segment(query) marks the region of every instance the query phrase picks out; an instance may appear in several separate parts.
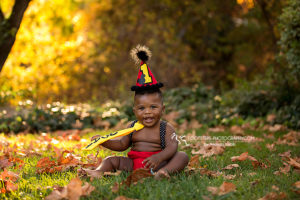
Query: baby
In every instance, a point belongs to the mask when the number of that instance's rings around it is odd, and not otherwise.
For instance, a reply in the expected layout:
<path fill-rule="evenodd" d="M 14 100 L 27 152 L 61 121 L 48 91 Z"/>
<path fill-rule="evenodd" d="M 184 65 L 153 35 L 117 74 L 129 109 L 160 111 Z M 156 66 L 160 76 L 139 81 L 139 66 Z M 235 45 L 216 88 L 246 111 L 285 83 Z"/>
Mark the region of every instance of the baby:
<path fill-rule="evenodd" d="M 130 171 L 141 168 L 146 168 L 155 174 L 155 178 L 169 177 L 169 174 L 175 173 L 183 170 L 188 163 L 189 159 L 186 153 L 177 151 L 178 147 L 178 143 L 174 128 L 168 123 L 160 119 L 165 109 L 162 94 L 159 88 L 163 86 L 163 84 L 156 81 L 156 80 L 146 63 L 151 54 L 148 48 L 144 46 L 138 46 L 130 52 L 141 64 L 136 84 L 130 89 L 135 92 L 133 110 L 137 120 L 144 125 L 144 128 L 129 135 L 124 136 L 117 139 L 111 139 L 101 144 L 102 146 L 115 151 L 123 151 L 131 147 L 131 149 L 128 153 L 128 157 L 116 156 L 112 156 L 105 158 L 99 167 L 95 170 L 84 170 L 89 176 L 96 177 L 100 177 L 104 171 L 105 172 L 120 170 L 125 171 Z M 133 126 L 135 122 L 130 125 Z M 98 136 L 94 136 L 93 139 Z"/>
<path fill-rule="evenodd" d="M 85 170 L 87 174 L 93 177 L 100 177 L 103 172 L 114 171 L 118 170 L 131 171 L 140 168 L 147 168 L 151 170 L 151 172 L 155 172 L 155 178 L 167 177 L 171 174 L 182 170 L 187 166 L 189 159 L 186 153 L 177 151 L 178 145 L 178 141 L 176 140 L 174 128 L 168 122 L 161 121 L 161 117 L 165 107 L 163 104 L 162 92 L 158 89 L 143 91 L 135 93 L 133 110 L 137 120 L 144 125 L 144 128 L 132 134 L 124 136 L 119 139 L 114 139 L 104 142 L 102 146 L 115 151 L 123 151 L 131 147 L 131 149 L 128 153 L 128 157 L 116 156 L 112 156 L 105 158 L 99 167 L 95 170 Z"/>

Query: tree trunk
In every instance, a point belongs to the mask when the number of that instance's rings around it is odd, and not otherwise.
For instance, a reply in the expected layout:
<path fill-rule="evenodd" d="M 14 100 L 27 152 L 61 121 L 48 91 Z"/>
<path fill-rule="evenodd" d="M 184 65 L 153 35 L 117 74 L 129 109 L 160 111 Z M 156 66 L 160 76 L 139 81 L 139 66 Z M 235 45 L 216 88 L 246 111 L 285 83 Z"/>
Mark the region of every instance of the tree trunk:
<path fill-rule="evenodd" d="M 0 22 L 4 27 L 2 28 L 3 32 L 0 33 L 0 37 L 3 41 L 0 41 L 0 74 L 2 70 L 6 60 L 8 56 L 15 41 L 17 32 L 19 29 L 24 13 L 27 8 L 29 3 L 32 0 L 15 0 L 15 4 L 14 4 L 12 12 L 9 18 L 6 20 L 1 9 L 0 7 Z"/>

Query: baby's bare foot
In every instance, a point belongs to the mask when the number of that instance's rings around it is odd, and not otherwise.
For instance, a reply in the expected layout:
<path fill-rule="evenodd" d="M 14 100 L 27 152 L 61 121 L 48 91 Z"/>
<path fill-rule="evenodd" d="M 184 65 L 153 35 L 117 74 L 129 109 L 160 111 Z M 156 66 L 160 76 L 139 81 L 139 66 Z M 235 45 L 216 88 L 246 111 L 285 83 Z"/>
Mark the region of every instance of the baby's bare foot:
<path fill-rule="evenodd" d="M 82 177 L 86 177 L 101 178 L 103 174 L 103 173 L 97 170 L 93 170 L 81 168 L 82 169 L 78 169 L 78 176 Z"/>
<path fill-rule="evenodd" d="M 161 169 L 159 170 L 155 173 L 154 178 L 157 180 L 161 180 L 163 178 L 168 178 L 169 180 L 170 176 L 166 170 L 162 169 Z"/>

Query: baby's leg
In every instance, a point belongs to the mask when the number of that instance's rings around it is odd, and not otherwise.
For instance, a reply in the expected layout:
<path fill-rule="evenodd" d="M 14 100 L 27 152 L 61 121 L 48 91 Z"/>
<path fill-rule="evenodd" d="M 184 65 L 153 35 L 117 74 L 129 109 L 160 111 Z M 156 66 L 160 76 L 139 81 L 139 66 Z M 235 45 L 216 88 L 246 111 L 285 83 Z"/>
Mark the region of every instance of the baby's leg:
<path fill-rule="evenodd" d="M 155 178 L 160 179 L 158 178 L 165 177 L 169 177 L 169 173 L 170 174 L 174 173 L 179 172 L 185 168 L 188 165 L 189 159 L 186 153 L 184 152 L 176 152 L 176 154 L 162 167 L 158 170 L 155 176 Z"/>
<path fill-rule="evenodd" d="M 130 158 L 126 157 L 116 156 L 109 156 L 108 158 L 107 156 L 96 170 L 83 169 L 85 173 L 89 176 L 99 178 L 102 176 L 103 172 L 109 172 L 118 170 L 125 171 L 132 171 L 133 169 L 133 162 Z M 82 171 L 78 173 L 83 173 Z"/>

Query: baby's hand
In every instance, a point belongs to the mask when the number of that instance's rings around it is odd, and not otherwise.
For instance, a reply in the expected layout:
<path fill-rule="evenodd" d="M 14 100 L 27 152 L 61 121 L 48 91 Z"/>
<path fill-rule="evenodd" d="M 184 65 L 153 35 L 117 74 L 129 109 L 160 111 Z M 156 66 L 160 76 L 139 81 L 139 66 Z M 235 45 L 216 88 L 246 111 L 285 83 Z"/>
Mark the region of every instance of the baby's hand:
<path fill-rule="evenodd" d="M 145 164 L 145 168 L 150 168 L 148 169 L 153 168 L 155 170 L 159 165 L 161 162 L 160 157 L 156 154 L 154 155 L 153 155 L 145 159 L 144 160 L 142 163 Z"/>
<path fill-rule="evenodd" d="M 95 135 L 90 138 L 91 141 L 101 136 L 99 135 Z"/>

